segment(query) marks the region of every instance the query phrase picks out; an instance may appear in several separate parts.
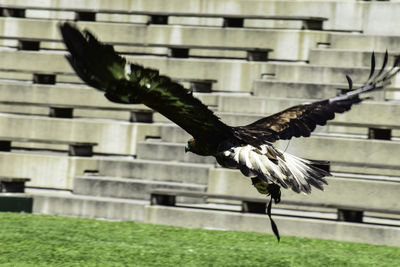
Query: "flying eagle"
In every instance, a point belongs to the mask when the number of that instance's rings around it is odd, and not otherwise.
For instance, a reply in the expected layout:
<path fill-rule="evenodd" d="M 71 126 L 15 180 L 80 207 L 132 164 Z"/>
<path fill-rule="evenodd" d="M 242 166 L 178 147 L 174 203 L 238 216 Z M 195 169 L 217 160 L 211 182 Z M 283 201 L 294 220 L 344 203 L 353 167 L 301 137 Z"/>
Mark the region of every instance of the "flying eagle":
<path fill-rule="evenodd" d="M 388 55 L 386 51 L 382 68 L 375 74 L 375 60 L 373 54 L 371 70 L 368 80 L 362 87 L 353 90 L 352 78 L 346 76 L 349 86 L 349 91 L 344 94 L 327 99 L 294 106 L 280 112 L 256 121 L 246 126 L 232 127 L 224 123 L 217 116 L 186 89 L 166 76 L 160 75 L 158 70 L 148 68 L 128 62 L 114 51 L 112 46 L 101 43 L 87 29 L 81 33 L 77 28 L 65 22 L 60 27 L 63 38 L 70 55 L 65 56 L 72 67 L 81 79 L 90 86 L 105 92 L 105 97 L 112 102 L 127 104 L 141 103 L 155 110 L 177 124 L 193 137 L 187 143 L 186 150 L 202 156 L 214 156 L 219 164 L 224 167 L 239 169 L 244 175 L 252 178 L 253 184 L 260 193 L 271 195 L 277 203 L 280 198 L 280 187 L 309 194 L 312 186 L 323 191 L 323 185 L 327 183 L 324 177 L 330 173 L 312 165 L 312 161 L 300 158 L 275 148 L 272 143 L 278 140 L 287 140 L 293 137 L 309 137 L 317 125 L 325 125 L 327 121 L 333 119 L 336 113 L 342 113 L 349 110 L 353 104 L 359 103 L 366 98 L 360 98 L 359 94 L 381 89 L 390 84 L 391 79 L 399 70 L 400 59 L 396 60 L 392 68 L 386 70 Z"/>

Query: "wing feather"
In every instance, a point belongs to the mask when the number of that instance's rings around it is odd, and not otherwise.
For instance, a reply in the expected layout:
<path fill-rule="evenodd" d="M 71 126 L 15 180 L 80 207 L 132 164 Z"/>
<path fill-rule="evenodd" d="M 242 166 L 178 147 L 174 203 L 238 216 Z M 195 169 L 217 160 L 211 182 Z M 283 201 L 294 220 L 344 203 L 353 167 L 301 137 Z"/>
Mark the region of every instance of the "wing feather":
<path fill-rule="evenodd" d="M 386 70 L 388 55 L 386 51 L 382 66 L 379 72 L 374 75 L 375 71 L 375 61 L 374 54 L 372 54 L 371 65 L 371 71 L 367 82 L 360 88 L 352 90 L 353 84 L 351 78 L 347 76 L 350 91 L 346 93 L 332 98 L 294 106 L 275 114 L 261 119 L 248 125 L 234 128 L 237 134 L 247 140 L 250 144 L 258 146 L 268 142 L 273 142 L 279 139 L 290 139 L 293 137 L 308 137 L 317 125 L 325 125 L 328 120 L 334 119 L 336 113 L 342 113 L 351 109 L 352 105 L 362 102 L 363 100 L 360 96 L 360 94 L 382 89 L 386 86 L 390 84 L 390 79 L 399 72 L 400 59 L 397 59 L 392 67 L 388 70 Z M 251 132 L 253 135 L 258 137 L 256 142 L 246 139 L 246 132 Z"/>
<path fill-rule="evenodd" d="M 194 137 L 201 140 L 211 140 L 216 143 L 225 138 L 228 133 L 231 134 L 231 128 L 222 122 L 210 109 L 183 87 L 179 84 L 174 82 L 168 77 L 160 75 L 158 71 L 129 63 L 115 52 L 112 46 L 101 43 L 88 31 L 80 32 L 77 28 L 67 23 L 63 23 L 60 27 L 64 41 L 70 53 L 67 58 L 72 67 L 81 79 L 89 85 L 104 92 L 106 97 L 112 102 L 129 104 L 136 103 L 142 103 L 155 110 L 177 124 Z"/>

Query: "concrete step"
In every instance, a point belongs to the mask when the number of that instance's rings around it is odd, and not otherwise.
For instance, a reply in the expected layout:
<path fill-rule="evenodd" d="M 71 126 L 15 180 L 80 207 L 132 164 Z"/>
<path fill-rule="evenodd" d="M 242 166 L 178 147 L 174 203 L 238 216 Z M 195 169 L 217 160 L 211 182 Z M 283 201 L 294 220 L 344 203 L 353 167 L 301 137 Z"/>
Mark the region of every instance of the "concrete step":
<path fill-rule="evenodd" d="M 191 137 L 191 135 L 190 135 L 181 128 L 175 124 L 173 123 L 168 123 L 161 126 L 160 127 L 160 131 L 161 141 L 165 142 L 176 143 L 182 143 L 186 144 L 187 142 Z"/>
<path fill-rule="evenodd" d="M 149 136 L 156 137 L 160 136 L 159 129 L 157 124 L 141 123 L 131 123 L 127 121 L 120 121 L 101 119 L 78 119 L 80 118 L 70 119 L 54 118 L 39 116 L 29 116 L 1 113 L 0 116 L 0 124 L 4 126 L 0 130 L 0 136 L 10 137 L 31 138 L 38 138 L 46 140 L 57 140 L 83 142 L 93 142 L 99 144 L 93 148 L 95 153 L 127 155 L 136 155 L 136 146 L 137 140 L 144 140 Z"/>
<path fill-rule="evenodd" d="M 76 106 L 77 109 L 82 109 L 84 107 L 95 109 L 107 109 L 108 112 L 110 108 L 117 110 L 125 111 L 139 109 L 150 109 L 142 104 L 133 104 L 127 105 L 114 103 L 108 100 L 104 97 L 104 93 L 85 85 L 71 84 L 58 84 L 54 85 L 34 84 L 30 82 L 16 81 L 8 81 L 0 80 L 0 93 L 2 96 L 2 101 L 31 103 L 34 104 L 41 104 L 43 103 L 59 105 Z M 194 93 L 194 95 L 207 105 L 212 106 L 216 106 L 218 102 L 219 93 Z M 92 101 L 87 101 L 88 98 Z"/>
<path fill-rule="evenodd" d="M 340 89 L 348 89 L 348 83 L 324 83 L 294 82 L 279 81 L 264 79 L 256 79 L 253 84 L 253 90 L 254 96 L 260 97 L 283 98 L 313 99 L 324 99 L 332 97 L 340 93 Z M 391 87 L 381 91 L 370 93 L 374 100 L 392 100 L 396 99 L 399 88 Z M 358 87 L 355 83 L 354 88 Z"/>
<path fill-rule="evenodd" d="M 364 50 L 366 51 L 358 50 L 347 49 L 323 48 L 314 48 L 310 50 L 309 63 L 313 65 L 326 66 L 347 67 L 351 66 L 358 67 L 371 67 L 371 57 L 373 50 Z M 376 66 L 378 70 L 383 62 L 385 51 L 375 51 Z M 392 66 L 398 54 L 394 52 L 398 51 L 389 51 L 389 57 L 388 66 Z"/>
<path fill-rule="evenodd" d="M 211 27 L 170 25 L 156 25 L 154 24 L 149 27 L 144 24 L 138 24 L 90 22 L 80 21 L 79 25 L 82 29 L 86 28 L 92 31 L 102 42 L 119 43 L 120 45 L 145 44 L 178 45 L 188 45 L 195 44 L 198 46 L 210 46 L 238 48 L 246 47 L 261 48 L 269 48 L 273 49 L 272 57 L 284 60 L 307 60 L 309 48 L 314 47 L 319 43 L 324 43 L 328 42 L 329 33 L 324 31 L 283 30 L 269 29 L 259 29 L 255 28 L 243 30 L 242 28 L 231 28 L 228 30 L 224 28 Z M 58 28 L 59 21 L 55 20 L 31 19 L 5 18 L 0 18 L 0 27 L 11 29 L 4 35 L 16 38 L 24 37 L 34 39 L 45 39 L 52 41 L 60 39 Z M 35 31 L 23 30 L 16 29 L 35 29 Z M 117 29 L 119 34 L 114 34 Z M 180 38 L 173 38 L 176 36 L 180 36 Z"/>
<path fill-rule="evenodd" d="M 144 141 L 146 142 L 138 142 L 138 150 L 137 159 L 144 159 L 157 160 L 177 162 L 187 162 L 207 164 L 215 164 L 215 160 L 214 157 L 206 157 L 197 155 L 193 153 L 185 153 L 185 148 L 186 144 L 178 143 L 152 142 Z"/>
<path fill-rule="evenodd" d="M 259 79 L 262 74 L 266 74 L 273 75 L 273 78 L 279 81 L 292 82 L 337 83 L 346 83 L 345 74 L 350 75 L 355 83 L 362 83 L 366 81 L 370 71 L 369 67 L 359 67 L 350 65 L 340 66 L 325 66 L 301 63 L 300 64 L 277 62 L 251 62 L 235 60 L 226 60 L 216 61 L 212 59 L 186 59 L 166 58 L 150 56 L 128 56 L 127 59 L 133 62 L 149 67 L 158 69 L 160 73 L 174 78 L 201 79 L 213 79 L 219 81 L 213 85 L 214 90 L 223 91 L 246 92 L 250 92 L 252 83 L 254 79 Z M 36 71 L 55 73 L 53 72 L 75 74 L 64 57 L 65 53 L 43 52 L 19 51 L 0 50 L 0 56 L 4 59 L 0 64 L 0 69 L 9 69 L 34 72 Z M 35 67 L 29 65 L 30 62 L 36 62 Z"/>
<path fill-rule="evenodd" d="M 150 192 L 151 192 L 157 189 L 165 189 L 182 190 L 202 192 L 206 192 L 206 186 L 204 185 L 184 183 L 173 182 L 152 180 L 114 177 L 92 176 L 84 175 L 86 176 L 75 176 L 73 194 L 106 197 L 150 200 Z"/>
<path fill-rule="evenodd" d="M 117 198 L 91 196 L 75 195 L 70 193 L 58 192 L 48 192 L 41 190 L 35 190 L 28 193 L 34 197 L 33 211 L 34 213 L 47 214 L 53 214 L 71 216 L 108 219 L 113 220 L 125 220 L 144 221 L 145 215 L 145 206 L 149 204 L 149 201 Z"/>
<path fill-rule="evenodd" d="M 391 177 L 390 178 L 379 175 L 358 174 L 356 178 L 350 174 L 333 172 L 333 177 L 326 177 L 328 185 L 324 186 L 324 192 L 313 188 L 311 195 L 298 194 L 289 190 L 282 190 L 282 199 L 288 201 L 295 201 L 304 203 L 317 204 L 356 206 L 375 209 L 381 209 L 400 210 L 400 205 L 398 198 L 398 190 L 400 190 L 400 175 L 395 178 Z M 210 177 L 207 192 L 213 194 L 223 194 L 247 197 L 260 197 L 260 195 L 251 184 L 251 180 L 243 176 L 239 171 L 221 168 L 215 168 L 210 173 Z M 399 215 L 389 214 L 388 216 L 394 218 L 400 218 Z M 278 204 L 275 208 L 281 208 Z"/>
<path fill-rule="evenodd" d="M 111 108 L 124 110 L 133 109 L 146 109 L 145 105 L 137 104 L 128 106 L 121 104 L 117 104 L 109 101 L 104 97 L 104 93 L 85 85 L 61 84 L 52 85 L 38 84 L 34 84 L 29 82 L 15 81 L 0 81 L 0 93 L 2 96 L 2 101 L 37 103 L 48 103 L 60 105 L 83 106 L 97 108 Z M 90 98 L 90 102 L 86 100 Z"/>
<path fill-rule="evenodd" d="M 351 111 L 340 114 L 336 114 L 334 122 L 338 122 L 351 124 L 351 123 L 383 125 L 400 125 L 400 101 L 364 101 L 363 103 L 353 106 Z M 313 101 L 312 99 L 297 99 L 256 97 L 236 96 L 225 96 L 220 98 L 218 109 L 218 112 L 223 112 L 245 114 L 270 115 L 281 111 L 292 106 Z"/>
<path fill-rule="evenodd" d="M 324 126 L 317 126 L 312 135 L 321 136 L 336 137 L 351 138 L 368 139 L 368 127 L 349 124 L 336 123 L 335 120 L 329 122 Z M 179 127 L 172 123 L 161 125 L 161 140 L 159 141 L 170 143 L 178 143 L 185 144 L 192 137 Z M 223 113 L 217 112 L 216 114 L 221 118 L 224 123 L 233 126 L 239 126 L 246 125 L 267 116 L 265 115 L 247 114 L 229 113 Z M 400 129 L 395 128 L 392 131 L 393 140 L 397 141 L 400 136 Z M 372 125 L 370 126 L 373 128 L 376 126 Z"/>
<path fill-rule="evenodd" d="M 268 226 L 268 215 L 243 213 L 239 212 L 183 207 L 178 208 L 161 206 L 150 206 L 149 201 L 113 198 L 74 195 L 70 193 L 58 192 L 29 192 L 34 198 L 33 213 L 50 214 L 118 220 L 131 220 L 149 223 L 200 228 L 243 231 L 250 231 L 273 234 Z M 384 226 L 367 224 L 340 222 L 324 219 L 315 219 L 299 216 L 298 211 L 295 216 L 291 213 L 277 210 L 277 214 L 286 214 L 284 215 L 273 215 L 278 226 L 281 236 L 299 236 L 357 242 L 363 242 L 399 246 L 400 234 L 400 228 L 393 226 Z"/>
<path fill-rule="evenodd" d="M 99 159 L 98 166 L 99 175 L 126 178 L 131 178 L 155 180 L 205 185 L 208 183 L 208 177 L 210 169 L 214 167 L 214 165 L 208 164 L 199 164 L 191 163 L 175 162 L 156 160 L 130 159 L 104 157 Z"/>
<path fill-rule="evenodd" d="M 26 186 L 30 187 L 51 188 L 65 190 L 70 190 L 73 186 L 73 178 L 77 175 L 81 175 L 86 170 L 97 170 L 97 160 L 93 157 L 73 157 L 69 156 L 65 153 L 50 153 L 41 151 L 33 153 L 34 152 L 20 151 L 16 152 L 0 152 L 0 176 L 21 177 L 31 178 L 31 181 L 26 183 Z"/>
<path fill-rule="evenodd" d="M 228 9 L 225 3 L 217 0 L 208 0 L 206 6 L 198 4 L 194 5 L 190 4 L 183 0 L 175 0 L 173 5 L 167 5 L 162 2 L 149 2 L 133 1 L 117 3 L 111 5 L 107 2 L 97 1 L 95 7 L 88 7 L 86 3 L 77 2 L 76 4 L 65 2 L 61 2 L 56 4 L 52 4 L 52 7 L 75 9 L 87 9 L 96 12 L 96 19 L 109 21 L 145 23 L 148 18 L 141 16 L 128 16 L 120 14 L 119 10 L 151 11 L 158 12 L 170 12 L 205 13 L 221 13 L 234 15 L 241 14 L 287 16 L 320 16 L 328 18 L 324 23 L 324 30 L 371 31 L 379 34 L 383 31 L 389 34 L 394 34 L 396 25 L 394 21 L 398 13 L 399 7 L 394 3 L 379 3 L 379 5 L 367 2 L 361 5 L 357 2 L 349 0 L 341 1 L 286 1 L 283 3 L 280 1 L 270 1 L 266 6 L 264 0 L 252 1 L 252 5 L 242 1 L 235 1 Z M 275 26 L 274 28 L 287 24 L 286 22 L 278 21 L 265 25 L 265 20 L 256 20 L 252 26 L 259 27 L 272 27 L 271 24 Z M 42 7 L 40 3 L 26 1 L 3 0 L 4 3 L 14 5 L 17 3 L 22 6 L 37 6 Z M 73 19 L 73 14 L 69 13 L 55 16 L 50 12 L 46 12 L 40 16 L 54 18 Z M 191 17 L 186 19 L 193 23 L 200 25 L 209 25 L 204 22 L 205 18 L 195 18 Z M 97 13 L 100 10 L 114 11 L 114 14 Z M 174 22 L 177 17 L 171 17 L 169 21 Z M 371 13 L 370 10 L 377 10 Z M 218 21 L 221 26 L 221 19 Z"/>
<path fill-rule="evenodd" d="M 386 226 L 344 222 L 296 217 L 273 215 L 281 236 L 294 236 L 318 238 L 333 240 L 356 242 L 396 246 L 400 246 L 400 227 L 392 226 Z M 272 234 L 267 215 L 242 213 L 229 211 L 219 211 L 188 208 L 180 208 L 156 206 L 146 206 L 146 222 L 157 224 L 161 224 L 188 227 L 226 230 L 245 231 L 251 231 Z"/>
<path fill-rule="evenodd" d="M 361 139 L 314 135 L 309 138 L 301 138 L 291 141 L 288 146 L 288 141 L 278 141 L 275 146 L 291 154 L 308 159 L 319 160 L 323 160 L 331 162 L 331 171 L 389 175 L 400 176 L 400 171 L 398 167 L 400 164 L 399 157 L 390 157 L 390 155 L 396 155 L 397 151 L 400 147 L 400 142 L 365 139 Z M 159 161 L 170 160 L 181 162 L 193 162 L 194 165 L 202 160 L 196 156 L 191 157 L 184 153 L 183 144 L 176 143 L 154 142 L 147 141 L 139 144 L 144 150 L 142 157 Z M 214 158 L 210 158 L 210 162 L 215 162 Z M 320 149 L 324 147 L 328 149 Z"/>
<path fill-rule="evenodd" d="M 333 120 L 332 122 L 328 122 L 328 124 L 324 126 L 317 126 L 313 133 L 314 134 L 325 134 L 333 137 L 337 135 L 350 138 L 355 136 L 366 139 L 368 136 L 368 128 L 364 126 L 365 127 L 360 127 L 354 126 L 350 124 L 340 125 L 336 125 Z M 216 114 L 221 118 L 223 122 L 229 125 L 234 126 L 241 126 L 249 124 L 253 122 L 262 118 L 266 117 L 266 115 L 246 114 L 234 113 L 226 112 L 228 113 L 222 112 L 224 113 L 217 112 Z M 392 130 L 392 137 L 400 137 L 400 129 L 398 130 Z"/>
<path fill-rule="evenodd" d="M 357 84 L 366 82 L 370 72 L 370 66 L 366 67 L 354 67 L 348 66 L 344 67 L 330 66 L 323 66 L 301 63 L 297 64 L 289 63 L 271 63 L 268 74 L 278 81 L 293 82 L 322 83 L 346 83 L 346 79 L 345 76 L 348 75 L 352 78 L 353 82 Z M 393 86 L 398 87 L 400 78 L 399 80 L 397 77 L 393 79 Z"/>
<path fill-rule="evenodd" d="M 370 22 L 366 21 L 368 23 L 373 27 L 380 28 L 380 33 L 377 32 L 373 34 L 372 33 L 360 34 L 352 34 L 336 33 L 331 35 L 329 41 L 331 49 L 340 49 L 345 50 L 347 49 L 363 51 L 376 51 L 383 52 L 387 50 L 390 52 L 399 52 L 398 42 L 400 42 L 400 38 L 398 35 L 397 37 L 393 30 L 389 33 L 385 33 L 385 30 L 389 31 L 390 28 L 384 30 L 383 28 L 379 26 L 379 23 L 372 25 Z M 374 11 L 378 11 L 377 6 L 379 5 L 374 5 Z M 374 12 L 371 12 L 371 16 L 373 16 Z M 381 8 L 385 8 L 383 4 Z M 387 14 L 386 12 L 381 14 Z"/>
<path fill-rule="evenodd" d="M 314 133 L 323 133 L 332 134 L 333 137 L 338 134 L 342 134 L 350 136 L 356 135 L 361 138 L 366 138 L 368 134 L 368 129 L 364 127 L 341 126 L 329 124 L 325 126 L 318 126 L 314 131 Z M 192 137 L 188 134 L 178 126 L 172 123 L 167 124 L 163 124 L 160 128 L 161 134 L 161 139 L 160 141 L 168 143 L 176 143 L 185 144 Z M 232 126 L 237 126 L 246 125 L 266 116 L 262 115 L 248 114 L 228 113 L 216 113 L 222 120 L 225 123 Z M 397 130 L 392 131 L 392 136 L 399 137 L 400 135 L 400 131 Z"/>

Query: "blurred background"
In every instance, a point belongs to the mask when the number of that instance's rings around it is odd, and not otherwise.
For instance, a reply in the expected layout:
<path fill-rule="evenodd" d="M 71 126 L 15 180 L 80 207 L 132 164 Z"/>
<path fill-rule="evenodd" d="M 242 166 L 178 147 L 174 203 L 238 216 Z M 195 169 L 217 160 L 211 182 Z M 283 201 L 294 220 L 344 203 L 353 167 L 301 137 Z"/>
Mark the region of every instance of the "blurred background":
<path fill-rule="evenodd" d="M 65 59 L 66 52 L 57 26 L 64 21 L 74 22 L 81 29 L 89 29 L 102 41 L 111 44 L 130 61 L 154 68 L 183 84 L 230 125 L 243 125 L 296 104 L 331 97 L 348 90 L 345 74 L 351 76 L 356 87 L 366 81 L 370 71 L 371 55 L 375 52 L 378 68 L 382 63 L 385 51 L 389 51 L 389 66 L 400 54 L 400 1 L 312 0 L 189 0 L 116 0 L 64 1 L 0 0 L 0 179 L 1 183 L 0 210 L 136 221 L 191 227 L 239 230 L 271 233 L 265 213 L 265 199 L 251 185 L 251 181 L 238 171 L 220 168 L 212 157 L 200 157 L 183 151 L 189 135 L 164 117 L 142 105 L 118 105 L 107 101 L 102 94 L 87 86 L 77 77 Z M 279 147 L 300 157 L 330 162 L 323 167 L 333 172 L 325 192 L 315 190 L 309 197 L 284 190 L 281 204 L 274 206 L 273 213 L 282 235 L 289 235 L 400 246 L 400 81 L 397 76 L 385 91 L 372 94 L 373 99 L 366 101 L 315 131 L 311 137 L 277 143 Z M 160 189 L 169 189 L 167 196 Z"/>

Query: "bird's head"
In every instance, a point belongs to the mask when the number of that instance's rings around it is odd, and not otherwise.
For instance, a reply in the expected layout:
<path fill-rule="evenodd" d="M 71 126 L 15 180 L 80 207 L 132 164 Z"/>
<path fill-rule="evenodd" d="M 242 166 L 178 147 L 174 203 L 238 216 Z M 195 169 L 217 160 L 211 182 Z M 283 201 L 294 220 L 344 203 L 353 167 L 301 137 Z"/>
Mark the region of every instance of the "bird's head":
<path fill-rule="evenodd" d="M 211 155 L 207 148 L 206 144 L 198 144 L 200 143 L 195 140 L 197 139 L 192 138 L 190 139 L 189 139 L 186 146 L 185 147 L 185 152 L 191 152 L 200 155 L 204 156 L 208 156 Z"/>
<path fill-rule="evenodd" d="M 196 153 L 194 151 L 196 146 L 196 142 L 194 138 L 190 138 L 192 139 L 189 139 L 185 147 L 185 153 L 190 152 Z"/>

